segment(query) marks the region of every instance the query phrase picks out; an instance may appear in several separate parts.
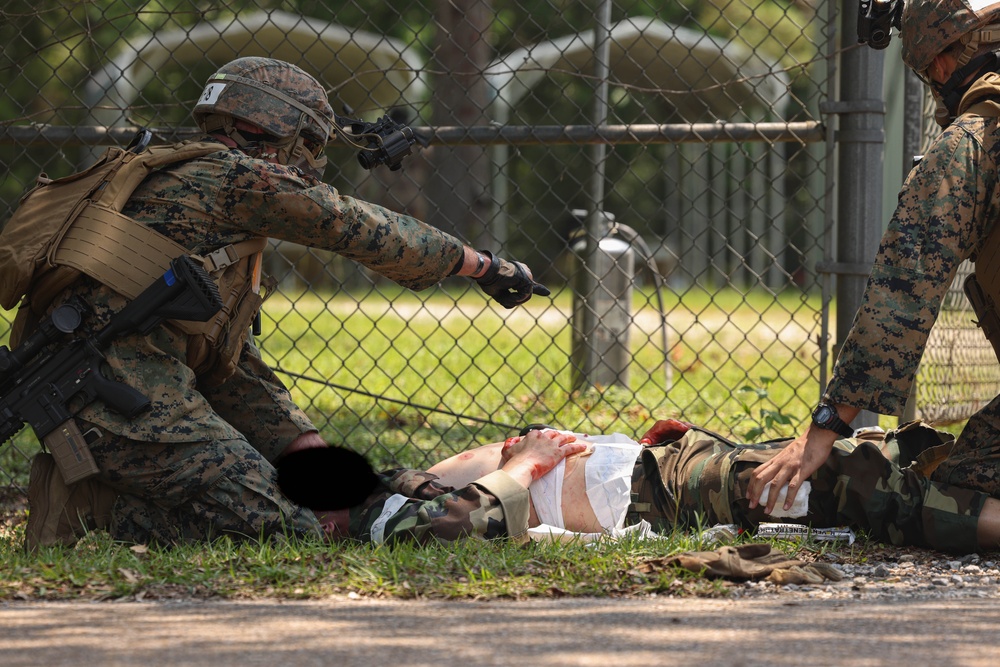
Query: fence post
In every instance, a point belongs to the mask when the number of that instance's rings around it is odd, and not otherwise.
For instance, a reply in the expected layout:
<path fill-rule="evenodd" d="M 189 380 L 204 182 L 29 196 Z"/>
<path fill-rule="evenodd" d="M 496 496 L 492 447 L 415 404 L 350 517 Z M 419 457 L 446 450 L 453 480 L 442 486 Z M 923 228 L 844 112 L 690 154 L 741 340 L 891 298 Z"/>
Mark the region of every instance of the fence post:
<path fill-rule="evenodd" d="M 603 362 L 600 338 L 608 332 L 601 326 L 606 309 L 598 304 L 601 292 L 606 292 L 602 282 L 606 272 L 601 270 L 601 240 L 607 235 L 608 223 L 604 209 L 607 146 L 598 142 L 590 147 L 590 157 L 592 169 L 588 206 L 584 219 L 584 235 L 580 250 L 581 263 L 573 265 L 580 274 L 575 281 L 573 326 L 574 332 L 571 356 L 573 367 L 573 389 L 589 384 L 598 384 L 602 379 L 595 376 Z M 607 123 L 609 85 L 611 34 L 611 0 L 597 0 L 595 19 L 593 51 L 596 87 L 594 98 L 593 127 L 601 127 Z"/>
<path fill-rule="evenodd" d="M 857 46 L 857 28 L 858 4 L 856 0 L 841 0 L 841 55 L 840 82 L 841 98 L 835 108 L 839 115 L 837 185 L 837 263 L 843 266 L 871 265 L 877 250 L 882 231 L 881 222 L 884 137 L 884 105 L 882 85 L 884 51 Z M 841 348 L 859 308 L 867 278 L 861 271 L 839 272 L 836 283 L 836 352 Z M 853 422 L 854 427 L 878 425 L 877 415 L 863 410 Z"/>
<path fill-rule="evenodd" d="M 905 71 L 904 94 L 905 105 L 903 113 L 904 120 L 903 133 L 903 171 L 902 178 L 905 179 L 913 165 L 913 158 L 922 152 L 921 142 L 925 92 L 924 85 L 913 71 L 906 67 Z M 917 415 L 917 408 L 918 378 L 914 378 L 910 395 L 905 407 L 903 415 L 900 419 L 900 423 L 914 420 Z"/>

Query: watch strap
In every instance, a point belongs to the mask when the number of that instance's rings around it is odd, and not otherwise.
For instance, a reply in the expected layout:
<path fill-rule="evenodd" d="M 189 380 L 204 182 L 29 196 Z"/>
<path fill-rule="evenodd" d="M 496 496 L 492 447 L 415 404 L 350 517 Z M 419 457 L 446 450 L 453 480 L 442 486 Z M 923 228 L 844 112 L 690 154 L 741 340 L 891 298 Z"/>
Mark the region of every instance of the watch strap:
<path fill-rule="evenodd" d="M 835 409 L 827 404 L 834 416 L 825 422 L 827 423 L 821 423 L 814 418 L 812 419 L 819 427 L 836 432 L 839 436 L 846 438 L 852 437 L 854 433 L 854 429 L 840 418 Z"/>

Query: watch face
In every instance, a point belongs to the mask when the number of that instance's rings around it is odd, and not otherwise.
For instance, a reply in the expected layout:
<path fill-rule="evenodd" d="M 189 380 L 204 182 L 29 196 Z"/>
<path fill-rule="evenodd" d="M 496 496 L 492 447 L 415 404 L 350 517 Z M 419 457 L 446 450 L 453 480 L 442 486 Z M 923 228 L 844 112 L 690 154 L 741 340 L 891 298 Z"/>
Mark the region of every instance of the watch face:
<path fill-rule="evenodd" d="M 831 406 L 827 405 L 819 405 L 813 413 L 813 418 L 818 424 L 823 425 L 828 424 L 836 414 Z"/>

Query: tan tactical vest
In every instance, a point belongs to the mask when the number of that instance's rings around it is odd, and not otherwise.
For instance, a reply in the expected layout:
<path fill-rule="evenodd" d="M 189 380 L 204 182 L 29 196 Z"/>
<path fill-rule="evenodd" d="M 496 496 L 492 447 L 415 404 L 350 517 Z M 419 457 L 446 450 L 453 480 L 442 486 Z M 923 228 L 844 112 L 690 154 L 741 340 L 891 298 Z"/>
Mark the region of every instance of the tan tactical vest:
<path fill-rule="evenodd" d="M 21 303 L 11 331 L 10 344 L 16 346 L 27 328 L 33 327 L 52 299 L 84 273 L 131 300 L 168 269 L 170 260 L 190 252 L 181 245 L 120 212 L 134 191 L 154 169 L 222 150 L 217 142 L 185 142 L 167 146 L 152 146 L 137 154 L 114 146 L 98 162 L 82 172 L 54 181 L 40 174 L 35 187 L 23 197 L 17 210 L 0 232 L 0 305 L 9 309 Z M 261 258 L 268 239 L 259 237 L 226 246 L 199 258 L 218 284 L 224 306 L 214 318 L 204 323 L 174 321 L 167 323 L 188 334 L 187 364 L 199 375 L 199 382 L 211 387 L 220 384 L 233 373 L 251 323 L 273 284 L 266 284 L 262 293 Z"/>

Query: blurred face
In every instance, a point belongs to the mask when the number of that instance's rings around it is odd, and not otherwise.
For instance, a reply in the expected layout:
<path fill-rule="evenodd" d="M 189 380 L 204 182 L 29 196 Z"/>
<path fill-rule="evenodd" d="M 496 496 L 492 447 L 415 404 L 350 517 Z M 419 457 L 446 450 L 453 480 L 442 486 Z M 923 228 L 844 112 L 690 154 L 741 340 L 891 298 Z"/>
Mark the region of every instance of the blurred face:
<path fill-rule="evenodd" d="M 954 72 L 957 67 L 957 59 L 951 53 L 945 52 L 935 57 L 924 76 L 933 83 L 942 84 L 946 83 Z"/>

